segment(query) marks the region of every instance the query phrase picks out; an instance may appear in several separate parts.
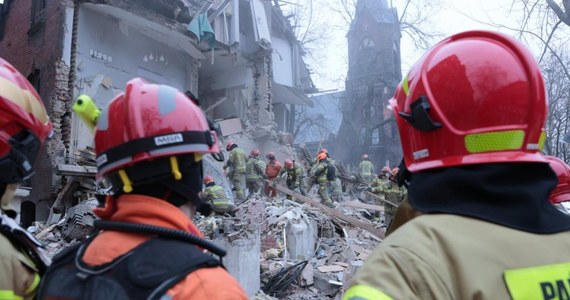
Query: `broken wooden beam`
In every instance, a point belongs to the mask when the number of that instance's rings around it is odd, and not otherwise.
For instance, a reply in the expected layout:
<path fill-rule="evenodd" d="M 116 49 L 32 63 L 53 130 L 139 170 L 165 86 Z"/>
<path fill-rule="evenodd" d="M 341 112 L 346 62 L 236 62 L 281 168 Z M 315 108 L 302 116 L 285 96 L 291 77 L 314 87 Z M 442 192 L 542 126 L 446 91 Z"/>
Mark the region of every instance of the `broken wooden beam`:
<path fill-rule="evenodd" d="M 302 202 L 307 203 L 318 208 L 325 213 L 330 216 L 339 219 L 348 223 L 354 226 L 365 230 L 371 233 L 379 238 L 383 239 L 385 235 L 381 229 L 375 228 L 372 224 L 368 224 L 361 221 L 353 217 L 348 216 L 337 210 L 329 207 L 317 201 L 305 196 L 299 194 L 292 191 L 285 187 L 280 185 L 276 185 L 275 188 L 279 191 L 286 194 L 291 196 Z M 270 184 L 272 184 L 272 182 L 265 180 Z"/>
<path fill-rule="evenodd" d="M 97 168 L 96 167 L 88 166 L 83 166 L 63 164 L 58 164 L 56 167 L 56 174 L 60 175 L 71 176 L 89 177 L 93 177 L 95 176 L 97 172 Z"/>
<path fill-rule="evenodd" d="M 375 194 L 368 191 L 366 191 L 367 194 L 378 200 L 383 201 L 383 202 L 388 204 L 394 207 L 398 207 L 398 205 L 392 202 L 387 200 L 383 197 L 381 197 Z"/>
<path fill-rule="evenodd" d="M 350 202 L 345 202 L 341 204 L 344 206 L 355 208 L 360 208 L 368 210 L 379 211 L 377 212 L 382 212 L 385 210 L 384 206 L 374 205 L 364 203 L 357 201 L 354 201 Z"/>

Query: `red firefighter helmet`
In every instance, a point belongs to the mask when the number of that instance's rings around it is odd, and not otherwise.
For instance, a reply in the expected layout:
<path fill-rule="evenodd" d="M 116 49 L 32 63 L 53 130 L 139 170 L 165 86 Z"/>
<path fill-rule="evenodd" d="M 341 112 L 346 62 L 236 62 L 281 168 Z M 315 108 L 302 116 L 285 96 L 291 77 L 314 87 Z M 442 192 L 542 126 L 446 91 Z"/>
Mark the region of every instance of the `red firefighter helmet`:
<path fill-rule="evenodd" d="M 381 172 L 385 173 L 389 173 L 387 174 L 391 173 L 391 169 L 387 166 L 384 166 L 381 171 Z"/>
<path fill-rule="evenodd" d="M 252 149 L 250 153 L 250 154 L 252 157 L 256 157 L 259 156 L 260 152 L 261 151 L 257 148 L 253 149 Z"/>
<path fill-rule="evenodd" d="M 266 158 L 269 159 L 275 159 L 275 155 L 274 152 L 269 152 L 266 154 Z"/>
<path fill-rule="evenodd" d="M 285 167 L 288 169 L 294 168 L 293 167 L 293 161 L 290 159 L 286 159 L 284 162 Z"/>
<path fill-rule="evenodd" d="M 547 102 L 543 79 L 538 65 L 529 50 L 513 38 L 500 33 L 483 31 L 471 31 L 454 35 L 442 41 L 429 51 L 414 66 L 398 87 L 390 103 L 396 117 L 406 166 L 412 172 L 436 168 L 473 164 L 503 162 L 546 162 L 540 153 L 545 139 L 543 131 L 546 115 Z"/>
<path fill-rule="evenodd" d="M 134 78 L 127 83 L 125 91 L 117 96 L 103 109 L 99 118 L 95 134 L 95 141 L 98 170 L 97 178 L 99 179 L 113 171 L 137 164 L 137 163 L 163 157 L 171 157 L 188 154 L 198 154 L 196 161 L 200 159 L 200 154 L 219 152 L 216 133 L 210 130 L 206 117 L 200 108 L 186 97 L 185 94 L 172 87 L 164 85 L 150 84 L 139 78 Z"/>
<path fill-rule="evenodd" d="M 558 178 L 558 184 L 555 188 L 551 193 L 549 199 L 550 203 L 558 203 L 568 201 L 570 201 L 570 167 L 562 160 L 557 157 L 551 156 L 545 156 L 554 172 L 555 172 Z"/>
<path fill-rule="evenodd" d="M 395 168 L 393 168 L 390 173 L 391 173 L 392 176 L 397 176 L 395 175 L 399 172 L 399 168 L 397 167 Z"/>
<path fill-rule="evenodd" d="M 25 77 L 6 61 L 0 58 L 0 176 L 0 182 L 8 184 L 19 183 L 33 174 L 33 165 L 43 143 L 52 132 L 52 126 L 43 103 L 40 97 L 34 88 Z"/>
<path fill-rule="evenodd" d="M 206 185 L 214 181 L 212 176 L 208 175 L 204 177 L 203 182 Z"/>
<path fill-rule="evenodd" d="M 368 159 L 368 154 L 363 154 L 362 157 L 362 159 Z"/>
<path fill-rule="evenodd" d="M 228 142 L 226 146 L 226 150 L 228 151 L 232 150 L 232 148 L 235 144 L 235 143 L 231 141 L 229 142 Z"/>

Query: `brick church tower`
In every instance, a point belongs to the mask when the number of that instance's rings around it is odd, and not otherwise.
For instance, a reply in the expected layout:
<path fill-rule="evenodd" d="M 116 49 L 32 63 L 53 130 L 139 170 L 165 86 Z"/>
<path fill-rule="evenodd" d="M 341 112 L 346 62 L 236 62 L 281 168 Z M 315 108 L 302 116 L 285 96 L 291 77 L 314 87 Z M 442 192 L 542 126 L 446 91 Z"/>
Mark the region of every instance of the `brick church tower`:
<path fill-rule="evenodd" d="M 396 126 L 392 112 L 387 109 L 388 101 L 393 94 L 397 84 L 402 80 L 401 67 L 400 44 L 401 33 L 396 9 L 389 6 L 387 0 L 357 0 L 355 15 L 347 35 L 349 67 L 344 97 L 341 103 L 341 108 L 343 116 L 338 135 L 334 144 L 339 146 L 333 148 L 335 158 L 347 164 L 355 165 L 360 161 L 362 154 L 367 153 L 374 164 L 377 173 L 388 161 L 391 167 L 397 166 L 401 158 L 401 153 Z"/>

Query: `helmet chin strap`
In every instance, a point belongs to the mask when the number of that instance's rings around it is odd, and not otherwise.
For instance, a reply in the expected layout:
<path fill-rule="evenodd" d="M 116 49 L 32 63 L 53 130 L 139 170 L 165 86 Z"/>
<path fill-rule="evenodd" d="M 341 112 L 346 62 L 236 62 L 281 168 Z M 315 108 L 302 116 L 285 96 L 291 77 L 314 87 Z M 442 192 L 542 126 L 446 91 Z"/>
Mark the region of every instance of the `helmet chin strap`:
<path fill-rule="evenodd" d="M 17 214 L 17 213 L 14 209 L 11 204 L 11 202 L 18 188 L 19 184 L 7 184 L 1 183 L 0 186 L 0 197 L 1 208 L 4 213 L 11 218 L 16 218 Z"/>

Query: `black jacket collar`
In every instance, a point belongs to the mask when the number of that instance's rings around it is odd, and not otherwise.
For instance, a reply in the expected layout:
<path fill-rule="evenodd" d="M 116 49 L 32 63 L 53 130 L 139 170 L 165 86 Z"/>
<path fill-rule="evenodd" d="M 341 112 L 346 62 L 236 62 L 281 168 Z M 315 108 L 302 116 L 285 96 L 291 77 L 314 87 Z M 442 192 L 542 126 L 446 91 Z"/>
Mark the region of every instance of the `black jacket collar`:
<path fill-rule="evenodd" d="M 426 213 L 444 213 L 468 216 L 524 231 L 533 233 L 546 234 L 570 230 L 570 217 L 558 211 L 548 200 L 549 195 L 556 185 L 558 179 L 547 163 L 497 163 L 446 168 L 425 171 L 413 174 L 408 193 L 410 203 L 416 210 Z"/>

